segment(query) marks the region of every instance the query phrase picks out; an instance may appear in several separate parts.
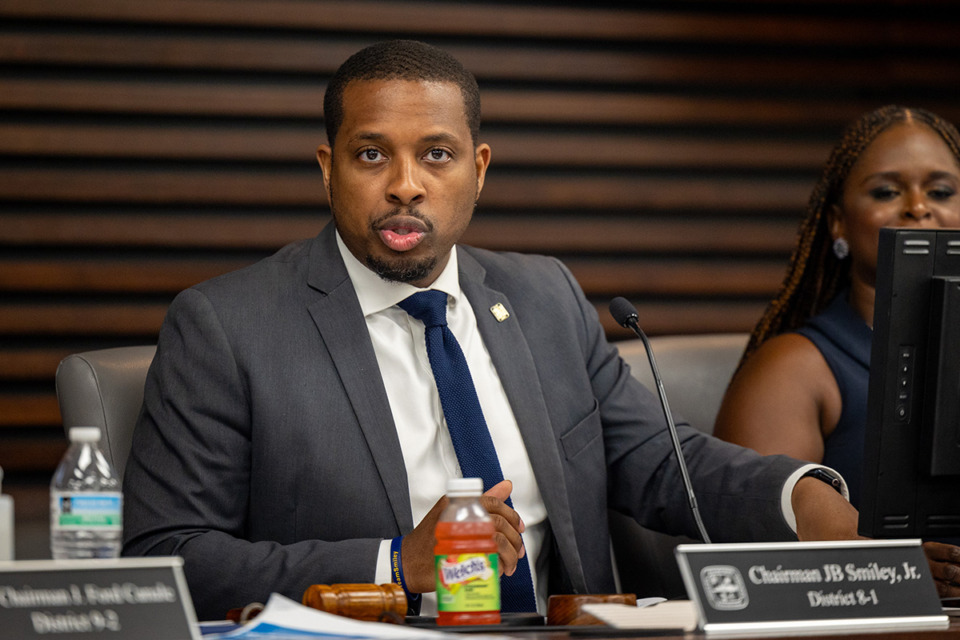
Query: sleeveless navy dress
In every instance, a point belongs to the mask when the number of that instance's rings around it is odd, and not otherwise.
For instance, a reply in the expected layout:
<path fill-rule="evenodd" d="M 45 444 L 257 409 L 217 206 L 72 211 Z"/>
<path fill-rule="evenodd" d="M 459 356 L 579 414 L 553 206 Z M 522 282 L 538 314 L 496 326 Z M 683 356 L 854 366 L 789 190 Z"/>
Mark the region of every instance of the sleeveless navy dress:
<path fill-rule="evenodd" d="M 856 313 L 847 302 L 847 291 L 841 291 L 823 312 L 811 319 L 796 332 L 812 341 L 821 353 L 831 370 L 840 390 L 842 405 L 841 416 L 835 429 L 825 442 L 822 464 L 838 471 L 847 482 L 852 505 L 858 507 L 861 488 L 872 330 Z"/>

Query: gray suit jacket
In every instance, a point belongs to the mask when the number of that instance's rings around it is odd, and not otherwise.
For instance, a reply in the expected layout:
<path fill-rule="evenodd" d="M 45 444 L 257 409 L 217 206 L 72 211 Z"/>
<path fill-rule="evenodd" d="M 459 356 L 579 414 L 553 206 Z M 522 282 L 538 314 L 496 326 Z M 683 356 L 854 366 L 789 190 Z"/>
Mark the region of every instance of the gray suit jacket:
<path fill-rule="evenodd" d="M 357 297 L 338 252 L 332 223 L 316 238 L 289 245 L 270 258 L 184 291 L 172 303 L 160 334 L 157 352 L 146 382 L 144 403 L 125 477 L 125 555 L 179 555 L 185 557 L 185 571 L 200 618 L 221 618 L 228 608 L 265 600 L 273 590 L 298 600 L 310 583 L 372 582 L 379 543 L 413 529 L 405 469 L 384 387 Z M 637 382 L 605 338 L 596 313 L 566 268 L 555 259 L 460 247 L 460 284 L 475 310 L 479 329 L 508 395 L 545 502 L 551 532 L 541 558 L 551 563 L 551 590 L 569 592 L 610 592 L 614 589 L 608 544 L 607 507 L 619 510 L 656 529 L 696 536 L 657 399 Z M 765 458 L 681 426 L 681 436 L 705 523 L 715 540 L 791 539 L 792 534 L 779 513 L 782 482 L 800 463 L 784 458 Z M 511 317 L 498 323 L 488 309 L 500 302 Z"/>

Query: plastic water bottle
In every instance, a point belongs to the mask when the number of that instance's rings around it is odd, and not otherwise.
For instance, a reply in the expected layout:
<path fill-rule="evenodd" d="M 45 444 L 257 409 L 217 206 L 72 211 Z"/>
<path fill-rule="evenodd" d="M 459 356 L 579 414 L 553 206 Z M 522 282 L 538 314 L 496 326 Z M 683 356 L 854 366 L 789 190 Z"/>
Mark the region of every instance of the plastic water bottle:
<path fill-rule="evenodd" d="M 489 514 L 480 502 L 483 481 L 479 478 L 456 478 L 448 480 L 446 495 L 450 502 L 442 512 L 437 525 L 435 554 L 438 612 L 438 625 L 471 625 L 498 624 L 500 620 L 500 584 L 497 547 L 495 540 L 495 526 Z"/>
<path fill-rule="evenodd" d="M 0 467 L 0 561 L 9 560 L 14 560 L 14 507 L 12 496 L 2 494 L 3 471 Z"/>
<path fill-rule="evenodd" d="M 50 521 L 51 551 L 53 559 L 100 558 L 114 558 L 119 556 L 122 537 L 122 494 L 118 476 L 99 448 L 101 435 L 99 427 L 74 427 L 69 430 L 70 445 L 55 473 L 51 485 Z"/>

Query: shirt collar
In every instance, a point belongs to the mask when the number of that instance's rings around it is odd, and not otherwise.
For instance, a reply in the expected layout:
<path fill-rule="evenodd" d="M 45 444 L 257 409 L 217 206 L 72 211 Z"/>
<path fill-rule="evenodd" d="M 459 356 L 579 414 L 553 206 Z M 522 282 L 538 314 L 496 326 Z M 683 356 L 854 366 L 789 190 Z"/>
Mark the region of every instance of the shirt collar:
<path fill-rule="evenodd" d="M 358 260 L 347 247 L 337 230 L 336 235 L 337 245 L 350 279 L 356 292 L 364 317 L 373 315 L 393 306 L 416 292 L 425 290 L 406 283 L 393 282 L 384 280 Z M 446 292 L 452 299 L 455 306 L 463 295 L 459 284 L 458 269 L 457 248 L 455 244 L 451 250 L 449 260 L 437 279 L 427 288 Z"/>

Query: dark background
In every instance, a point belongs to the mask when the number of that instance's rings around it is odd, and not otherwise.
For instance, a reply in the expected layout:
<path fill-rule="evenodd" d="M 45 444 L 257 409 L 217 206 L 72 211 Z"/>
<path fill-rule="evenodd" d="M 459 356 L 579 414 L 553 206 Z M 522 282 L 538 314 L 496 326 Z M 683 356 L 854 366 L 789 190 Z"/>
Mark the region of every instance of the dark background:
<path fill-rule="evenodd" d="M 231 0 L 0 0 L 0 464 L 7 474 L 3 489 L 17 500 L 20 558 L 46 553 L 47 483 L 65 447 L 53 386 L 57 362 L 70 352 L 153 342 L 171 297 L 194 283 L 257 260 L 291 240 L 314 235 L 329 218 L 314 150 L 323 141 L 322 96 L 328 75 L 351 53 L 381 38 L 410 37 L 445 47 L 478 76 L 484 100 L 483 138 L 493 147 L 493 163 L 467 243 L 491 248 L 554 254 L 566 262 L 596 305 L 613 339 L 625 338 L 604 309 L 612 296 L 625 295 L 636 303 L 649 334 L 746 331 L 752 327 L 781 278 L 810 189 L 843 125 L 862 112 L 890 102 L 925 107 L 960 122 L 960 25 L 945 18 L 952 2 L 837 0 L 774 1 L 542 2 Z"/>

